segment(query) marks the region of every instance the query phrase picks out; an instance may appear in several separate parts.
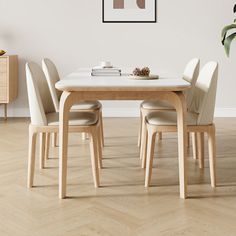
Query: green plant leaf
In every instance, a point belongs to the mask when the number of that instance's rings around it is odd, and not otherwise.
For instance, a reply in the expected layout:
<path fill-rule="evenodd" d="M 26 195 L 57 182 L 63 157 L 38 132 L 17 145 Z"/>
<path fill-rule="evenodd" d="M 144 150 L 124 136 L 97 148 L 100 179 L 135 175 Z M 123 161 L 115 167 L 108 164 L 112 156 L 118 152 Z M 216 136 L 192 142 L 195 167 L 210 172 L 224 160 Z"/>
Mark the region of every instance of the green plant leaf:
<path fill-rule="evenodd" d="M 232 29 L 236 29 L 236 23 L 233 24 L 229 25 L 228 25 L 223 28 L 222 32 L 221 36 L 222 34 L 222 43 L 224 46 L 226 36 L 228 31 Z"/>
<path fill-rule="evenodd" d="M 224 42 L 224 47 L 227 55 L 229 58 L 230 52 L 230 47 L 233 40 L 236 39 L 236 33 L 234 33 L 232 34 L 227 37 L 226 38 Z"/>

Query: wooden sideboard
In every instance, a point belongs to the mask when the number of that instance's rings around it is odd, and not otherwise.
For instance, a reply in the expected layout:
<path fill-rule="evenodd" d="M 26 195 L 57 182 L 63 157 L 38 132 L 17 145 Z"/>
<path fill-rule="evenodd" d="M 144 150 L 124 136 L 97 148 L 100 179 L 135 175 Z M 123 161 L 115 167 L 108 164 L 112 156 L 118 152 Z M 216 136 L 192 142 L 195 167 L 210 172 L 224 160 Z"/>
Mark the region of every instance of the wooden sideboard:
<path fill-rule="evenodd" d="M 4 119 L 7 119 L 7 104 L 11 102 L 17 97 L 18 91 L 18 59 L 17 55 L 3 55 L 5 56 L 0 56 L 0 104 L 4 104 Z"/>

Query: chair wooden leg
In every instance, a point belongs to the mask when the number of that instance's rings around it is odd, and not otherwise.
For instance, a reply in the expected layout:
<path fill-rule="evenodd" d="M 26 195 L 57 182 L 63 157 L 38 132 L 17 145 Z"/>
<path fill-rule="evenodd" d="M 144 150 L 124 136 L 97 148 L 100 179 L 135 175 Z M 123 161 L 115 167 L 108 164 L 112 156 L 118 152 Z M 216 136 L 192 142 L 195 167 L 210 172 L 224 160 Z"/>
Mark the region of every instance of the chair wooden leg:
<path fill-rule="evenodd" d="M 7 118 L 7 104 L 4 104 L 4 119 L 6 122 Z"/>
<path fill-rule="evenodd" d="M 40 133 L 40 156 L 39 167 L 40 169 L 44 169 L 45 165 L 45 148 L 46 134 L 44 133 Z"/>
<path fill-rule="evenodd" d="M 141 143 L 140 153 L 141 157 L 140 157 L 142 161 L 142 167 L 143 169 L 146 168 L 147 151 L 147 142 L 148 138 L 147 127 L 145 123 L 144 126 L 145 124 L 144 135 L 142 142 Z"/>
<path fill-rule="evenodd" d="M 204 133 L 202 132 L 200 133 L 199 131 L 197 134 L 197 144 L 198 156 L 199 164 L 199 168 L 202 169 L 204 168 Z"/>
<path fill-rule="evenodd" d="M 158 141 L 162 140 L 163 136 L 162 138 L 162 132 L 158 132 Z"/>
<path fill-rule="evenodd" d="M 140 109 L 140 115 L 139 126 L 138 141 L 138 147 L 141 147 L 141 141 L 142 131 L 143 117 L 141 109 L 141 106 Z"/>
<path fill-rule="evenodd" d="M 50 143 L 50 135 L 51 137 L 50 133 L 46 133 L 46 137 L 45 152 L 45 160 L 48 160 L 49 159 L 49 155 Z"/>
<path fill-rule="evenodd" d="M 142 115 L 142 120 L 141 131 L 140 136 L 141 134 L 140 139 L 140 153 L 143 154 L 143 151 L 141 151 L 142 143 L 143 142 L 145 141 L 145 132 L 146 128 L 145 121 L 145 117 L 146 116 Z M 140 159 L 142 159 L 142 155 L 140 155 Z"/>
<path fill-rule="evenodd" d="M 145 187 L 149 187 L 151 179 L 152 173 L 153 159 L 154 155 L 155 141 L 156 137 L 156 133 L 154 133 L 151 127 L 148 127 L 147 151 L 146 171 L 145 178 Z"/>
<path fill-rule="evenodd" d="M 57 133 L 52 133 L 52 147 L 54 147 L 54 149 L 57 145 Z"/>
<path fill-rule="evenodd" d="M 216 187 L 216 152 L 215 135 L 215 126 L 213 126 L 208 134 L 208 138 L 209 152 L 209 163 L 210 169 L 211 185 L 213 188 Z"/>
<path fill-rule="evenodd" d="M 97 127 L 97 136 L 98 136 L 97 140 L 98 150 L 98 155 L 97 153 L 98 157 L 98 166 L 100 170 L 103 166 L 102 161 L 102 143 L 101 145 L 102 138 L 101 131 L 102 133 L 101 126 L 101 122 Z"/>
<path fill-rule="evenodd" d="M 190 145 L 190 134 L 191 133 L 187 132 L 187 146 L 189 149 Z"/>
<path fill-rule="evenodd" d="M 83 132 L 82 135 L 82 140 L 86 140 L 87 138 L 87 134 Z"/>
<path fill-rule="evenodd" d="M 30 188 L 33 186 L 34 173 L 35 167 L 35 155 L 36 145 L 37 133 L 34 133 L 29 127 L 29 139 L 28 162 L 28 174 L 27 183 L 27 187 Z"/>
<path fill-rule="evenodd" d="M 91 157 L 91 161 L 92 169 L 94 184 L 95 188 L 98 188 L 100 184 L 99 175 L 98 162 L 98 158 L 97 153 L 98 155 L 97 135 L 95 131 L 93 130 L 91 133 L 90 143 Z"/>
<path fill-rule="evenodd" d="M 103 121 L 102 110 L 100 110 L 99 114 L 100 126 L 101 131 L 100 129 L 101 139 L 101 147 L 104 147 L 105 146 L 104 137 L 104 132 Z"/>
<path fill-rule="evenodd" d="M 194 132 L 191 134 L 192 138 L 192 145 L 193 157 L 196 161 L 198 159 L 197 152 L 197 133 Z"/>

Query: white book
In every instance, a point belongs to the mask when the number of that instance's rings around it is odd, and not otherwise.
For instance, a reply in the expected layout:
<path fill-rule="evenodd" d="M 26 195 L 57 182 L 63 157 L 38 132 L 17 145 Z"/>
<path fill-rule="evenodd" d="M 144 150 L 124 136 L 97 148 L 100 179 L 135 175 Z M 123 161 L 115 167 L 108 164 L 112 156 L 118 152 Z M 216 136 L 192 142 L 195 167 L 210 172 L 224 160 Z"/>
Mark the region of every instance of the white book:
<path fill-rule="evenodd" d="M 94 71 L 96 72 L 92 71 L 91 74 L 93 76 L 121 76 L 121 72 L 116 71 L 118 72 L 98 72 Z"/>
<path fill-rule="evenodd" d="M 121 72 L 121 69 L 120 69 L 116 67 L 106 67 L 96 66 L 98 67 L 93 67 L 92 70 L 92 72 Z"/>

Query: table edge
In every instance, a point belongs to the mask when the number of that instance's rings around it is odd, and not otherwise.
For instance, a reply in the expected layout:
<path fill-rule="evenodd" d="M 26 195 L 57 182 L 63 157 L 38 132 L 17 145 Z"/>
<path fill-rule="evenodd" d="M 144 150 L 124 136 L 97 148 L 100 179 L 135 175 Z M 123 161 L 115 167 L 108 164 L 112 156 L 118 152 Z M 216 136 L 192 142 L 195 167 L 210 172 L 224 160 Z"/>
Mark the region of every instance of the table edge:
<path fill-rule="evenodd" d="M 61 91 L 72 92 L 97 92 L 95 91 L 104 92 L 115 92 L 124 91 L 128 92 L 129 91 L 137 92 L 154 91 L 152 92 L 159 91 L 183 91 L 187 90 L 191 88 L 191 85 L 187 86 L 183 86 L 169 87 L 82 87 L 78 88 L 68 87 L 64 87 L 56 86 L 57 89 Z"/>

